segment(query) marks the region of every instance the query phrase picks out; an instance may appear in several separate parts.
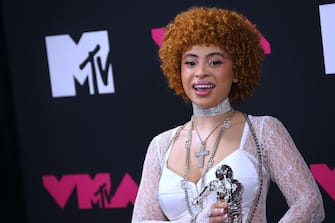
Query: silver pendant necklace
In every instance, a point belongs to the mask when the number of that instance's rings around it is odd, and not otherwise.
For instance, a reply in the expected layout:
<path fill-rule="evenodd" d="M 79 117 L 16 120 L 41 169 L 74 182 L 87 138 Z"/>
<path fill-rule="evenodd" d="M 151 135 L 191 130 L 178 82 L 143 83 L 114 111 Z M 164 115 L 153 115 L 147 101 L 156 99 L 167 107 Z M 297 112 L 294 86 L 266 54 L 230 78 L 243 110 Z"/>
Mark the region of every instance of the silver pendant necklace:
<path fill-rule="evenodd" d="M 203 207 L 203 205 L 201 201 L 199 204 L 201 209 L 195 213 L 192 210 L 188 192 L 188 177 L 187 179 L 189 165 L 190 155 L 190 150 L 192 142 L 192 138 L 193 120 L 191 120 L 191 125 L 189 128 L 188 134 L 188 138 L 185 143 L 186 153 L 185 161 L 183 178 L 181 181 L 181 187 L 184 189 L 186 206 L 188 211 L 191 216 L 191 222 L 196 222 L 196 219 L 198 215 Z M 201 188 L 203 188 L 205 183 L 205 176 L 209 170 L 213 165 L 216 152 L 221 138 L 225 129 L 230 127 L 231 125 L 231 120 L 234 112 L 232 109 L 229 113 L 228 117 L 224 120 L 213 147 L 208 161 L 206 165 L 206 170 L 205 168 L 204 172 L 201 177 Z"/>
<path fill-rule="evenodd" d="M 194 115 L 192 118 L 192 123 L 194 122 L 195 129 L 200 142 L 201 143 L 199 151 L 195 152 L 194 154 L 197 159 L 198 157 L 198 166 L 199 168 L 203 168 L 204 164 L 204 157 L 209 155 L 209 150 L 206 149 L 206 143 L 209 137 L 214 133 L 216 129 L 226 121 L 226 119 L 224 119 L 217 124 L 213 130 L 209 133 L 207 137 L 203 140 L 202 139 L 200 135 L 197 127 L 196 122 L 194 119 Z"/>
<path fill-rule="evenodd" d="M 228 97 L 226 99 L 217 105 L 211 108 L 206 109 L 202 108 L 197 105 L 193 103 L 192 104 L 193 110 L 193 114 L 194 116 L 205 117 L 210 117 L 222 114 L 231 110 L 232 108 Z"/>

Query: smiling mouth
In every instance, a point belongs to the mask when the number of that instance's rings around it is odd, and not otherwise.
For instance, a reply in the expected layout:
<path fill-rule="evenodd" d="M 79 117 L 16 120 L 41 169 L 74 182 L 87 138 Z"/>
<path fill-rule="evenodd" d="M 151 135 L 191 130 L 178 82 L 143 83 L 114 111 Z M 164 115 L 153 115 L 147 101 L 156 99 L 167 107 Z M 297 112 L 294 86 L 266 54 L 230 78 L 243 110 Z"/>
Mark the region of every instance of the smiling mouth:
<path fill-rule="evenodd" d="M 211 84 L 194 84 L 193 87 L 195 90 L 202 90 L 211 89 L 215 87 L 215 85 Z"/>

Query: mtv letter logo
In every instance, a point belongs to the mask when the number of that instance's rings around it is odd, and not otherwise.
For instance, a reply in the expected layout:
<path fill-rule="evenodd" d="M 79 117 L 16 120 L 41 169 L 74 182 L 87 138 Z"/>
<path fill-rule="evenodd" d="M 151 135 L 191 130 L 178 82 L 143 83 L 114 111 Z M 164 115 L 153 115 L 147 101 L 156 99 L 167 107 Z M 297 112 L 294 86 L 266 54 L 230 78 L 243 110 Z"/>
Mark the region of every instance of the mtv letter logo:
<path fill-rule="evenodd" d="M 330 4 L 322 5 L 319 6 L 320 16 L 320 20 L 322 39 L 324 57 L 325 73 L 328 74 L 335 74 L 335 20 L 335 2 L 334 4 Z"/>
<path fill-rule="evenodd" d="M 76 85 L 83 85 L 87 82 L 89 90 L 89 95 L 113 93 L 115 92 L 112 68 L 110 60 L 110 51 L 107 31 L 98 31 L 96 32 L 91 32 L 83 33 L 78 43 L 76 43 L 68 34 L 49 36 L 45 37 L 51 85 L 52 97 L 63 97 L 76 96 Z"/>

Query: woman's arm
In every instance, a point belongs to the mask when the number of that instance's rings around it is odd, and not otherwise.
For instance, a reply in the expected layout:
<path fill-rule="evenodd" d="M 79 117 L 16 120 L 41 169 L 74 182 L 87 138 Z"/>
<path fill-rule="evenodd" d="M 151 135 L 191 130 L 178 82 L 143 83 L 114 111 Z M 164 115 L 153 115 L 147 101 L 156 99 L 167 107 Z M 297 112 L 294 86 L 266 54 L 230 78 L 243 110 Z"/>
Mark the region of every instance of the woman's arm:
<path fill-rule="evenodd" d="M 262 142 L 264 146 L 264 152 L 266 161 L 269 168 L 272 180 L 276 183 L 284 196 L 287 202 L 289 209 L 281 219 L 280 223 L 289 222 L 311 222 L 316 223 L 324 221 L 324 215 L 323 201 L 318 187 L 306 163 L 296 147 L 295 143 L 286 129 L 280 121 L 275 118 L 271 117 L 264 121 L 262 133 Z"/>
<path fill-rule="evenodd" d="M 142 175 L 136 199 L 134 206 L 132 218 L 132 223 L 159 223 L 164 222 L 185 223 L 190 222 L 191 218 L 189 215 L 187 215 L 177 221 L 169 221 L 161 210 L 158 198 L 158 192 L 159 182 L 161 174 L 161 164 L 165 150 L 168 145 L 168 142 L 170 138 L 170 134 L 161 134 L 153 139 L 150 144 L 147 151 L 143 166 Z"/>
<path fill-rule="evenodd" d="M 132 219 L 132 223 L 144 222 L 147 220 L 166 220 L 166 219 L 160 207 L 158 197 L 158 189 L 161 170 L 160 162 L 158 138 L 156 136 L 151 142 L 148 148 L 144 161 L 141 179 L 136 199 L 134 206 Z"/>

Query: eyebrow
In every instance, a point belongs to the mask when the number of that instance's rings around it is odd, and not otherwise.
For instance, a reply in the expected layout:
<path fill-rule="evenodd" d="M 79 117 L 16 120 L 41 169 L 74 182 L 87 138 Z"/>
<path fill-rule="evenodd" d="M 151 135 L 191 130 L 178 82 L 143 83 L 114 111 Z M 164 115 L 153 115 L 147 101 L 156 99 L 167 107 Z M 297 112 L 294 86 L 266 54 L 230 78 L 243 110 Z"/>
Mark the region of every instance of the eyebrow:
<path fill-rule="evenodd" d="M 207 58 L 218 55 L 218 56 L 225 57 L 222 53 L 218 52 L 213 52 L 208 54 L 207 53 L 206 58 Z M 199 56 L 197 54 L 189 53 L 185 55 L 184 58 L 188 57 L 192 57 L 199 58 Z"/>

